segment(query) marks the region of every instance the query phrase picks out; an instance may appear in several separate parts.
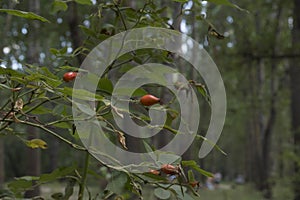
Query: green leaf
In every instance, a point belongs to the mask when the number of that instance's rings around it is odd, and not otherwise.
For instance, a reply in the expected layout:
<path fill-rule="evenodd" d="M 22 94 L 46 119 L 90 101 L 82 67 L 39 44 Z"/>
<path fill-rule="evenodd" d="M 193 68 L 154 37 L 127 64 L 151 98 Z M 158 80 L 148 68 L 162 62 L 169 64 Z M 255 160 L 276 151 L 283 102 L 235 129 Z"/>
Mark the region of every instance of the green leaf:
<path fill-rule="evenodd" d="M 234 4 L 227 0 L 208 0 L 206 1 L 211 2 L 215 4 L 220 5 L 230 6 L 238 9 L 242 11 L 249 12 L 248 10 L 242 8 L 235 4 Z"/>
<path fill-rule="evenodd" d="M 42 71 L 43 75 L 45 75 L 50 78 L 54 79 L 58 79 L 58 77 L 51 72 L 47 67 L 42 67 L 38 68 Z"/>
<path fill-rule="evenodd" d="M 109 94 L 111 94 L 113 90 L 113 85 L 111 81 L 107 78 L 104 78 L 100 79 L 100 80 L 98 84 L 98 88 L 100 91 L 104 91 Z"/>
<path fill-rule="evenodd" d="M 195 178 L 192 170 L 188 170 L 188 181 L 191 182 L 195 181 Z"/>
<path fill-rule="evenodd" d="M 74 191 L 74 188 L 76 181 L 75 179 L 70 179 L 68 182 L 68 184 L 66 188 L 65 187 L 65 192 L 64 199 L 69 199 L 72 195 Z"/>
<path fill-rule="evenodd" d="M 46 108 L 44 106 L 40 106 L 36 108 L 29 113 L 33 114 L 37 114 L 40 115 L 44 114 L 48 114 L 52 112 L 52 109 Z M 26 106 L 23 110 L 25 112 L 33 107 Z"/>
<path fill-rule="evenodd" d="M 56 123 L 52 125 L 55 127 L 66 129 L 70 129 L 72 127 L 71 124 L 70 124 L 66 122 L 59 122 L 61 123 Z"/>
<path fill-rule="evenodd" d="M 25 76 L 27 74 L 24 74 L 19 71 L 7 68 L 4 68 L 0 67 L 0 75 L 7 75 L 16 77 L 20 77 L 21 78 Z"/>
<path fill-rule="evenodd" d="M 189 1 L 190 0 L 172 0 L 175 2 L 185 3 Z"/>
<path fill-rule="evenodd" d="M 56 200 L 63 200 L 64 198 L 62 193 L 60 192 L 56 193 L 55 193 L 51 195 L 52 198 Z"/>
<path fill-rule="evenodd" d="M 43 174 L 40 176 L 39 183 L 43 183 L 53 181 L 59 179 L 57 178 L 62 178 L 73 173 L 75 171 L 76 167 L 76 166 L 72 165 L 74 166 L 67 167 L 63 167 L 59 168 L 48 174 Z"/>
<path fill-rule="evenodd" d="M 22 176 L 24 177 L 19 177 L 15 179 L 18 180 L 23 180 L 30 181 L 39 180 L 39 177 L 35 176 Z"/>
<path fill-rule="evenodd" d="M 53 13 L 57 13 L 59 11 L 65 11 L 69 8 L 68 7 L 67 3 L 59 0 L 55 0 L 52 4 L 51 12 Z"/>
<path fill-rule="evenodd" d="M 155 196 L 161 199 L 166 199 L 170 198 L 171 194 L 170 191 L 162 189 L 163 188 L 156 188 L 154 191 Z"/>
<path fill-rule="evenodd" d="M 227 155 L 226 152 L 225 152 L 217 145 L 211 141 L 209 140 L 205 137 L 201 135 L 196 135 L 196 138 L 199 139 L 204 140 L 202 141 L 208 142 L 208 143 L 219 151 L 226 156 Z"/>
<path fill-rule="evenodd" d="M 88 36 L 92 36 L 96 38 L 97 36 L 96 32 L 89 28 L 85 26 L 81 25 L 79 25 L 79 29 L 80 27 L 82 31 Z"/>
<path fill-rule="evenodd" d="M 171 109 L 167 109 L 167 118 L 165 124 L 167 126 L 171 126 L 171 125 L 173 121 L 174 120 L 178 117 L 179 113 L 175 110 Z"/>
<path fill-rule="evenodd" d="M 181 161 L 181 157 L 177 155 L 170 152 L 165 152 L 157 150 L 156 152 L 158 152 L 158 156 L 157 154 L 158 159 L 157 161 L 163 164 L 172 164 L 170 163 L 174 164 L 179 163 Z"/>
<path fill-rule="evenodd" d="M 164 177 L 159 175 L 155 175 L 149 172 L 147 172 L 143 174 L 145 176 L 145 180 L 147 176 L 148 177 L 147 180 L 152 180 L 163 181 L 167 181 L 166 177 Z"/>
<path fill-rule="evenodd" d="M 185 195 L 187 193 L 185 193 L 187 190 L 187 188 L 180 185 L 172 185 L 170 188 L 170 190 L 175 192 L 176 194 L 176 196 L 180 197 L 182 199 Z"/>
<path fill-rule="evenodd" d="M 0 12 L 6 12 L 8 14 L 24 18 L 34 20 L 38 20 L 43 22 L 47 22 L 50 23 L 50 21 L 43 17 L 38 15 L 31 12 L 27 12 L 18 10 L 8 9 L 0 9 Z"/>
<path fill-rule="evenodd" d="M 11 182 L 8 184 L 8 188 L 14 192 L 19 191 L 25 190 L 31 187 L 33 183 L 31 182 L 33 181 L 30 181 L 22 179 L 19 179 L 15 180 Z"/>
<path fill-rule="evenodd" d="M 64 47 L 60 49 L 50 48 L 49 50 L 53 55 L 58 56 L 64 56 L 67 52 L 67 48 L 69 47 Z"/>
<path fill-rule="evenodd" d="M 113 172 L 113 175 L 110 182 L 108 184 L 106 188 L 106 190 L 108 190 L 115 193 L 116 194 L 122 194 L 124 190 L 125 186 L 125 185 L 127 182 L 128 178 L 126 174 L 122 172 Z"/>
<path fill-rule="evenodd" d="M 119 95 L 128 95 L 132 92 L 132 88 L 119 87 L 115 89 L 114 93 L 118 94 Z M 132 94 L 132 96 L 136 97 L 137 96 L 142 96 L 148 94 L 148 92 L 147 92 L 143 89 L 141 88 L 139 88 L 135 90 Z"/>
<path fill-rule="evenodd" d="M 73 96 L 71 97 L 84 100 L 88 100 L 92 101 L 97 100 L 102 100 L 103 98 L 102 96 L 95 94 L 92 93 L 86 90 L 80 89 L 75 89 L 67 87 L 66 87 L 63 89 L 59 88 L 59 92 L 60 91 L 65 94 L 69 96 Z"/>
<path fill-rule="evenodd" d="M 23 192 L 27 190 L 33 186 L 33 181 L 35 181 L 39 180 L 39 177 L 33 176 L 25 176 L 21 177 L 15 178 L 16 179 L 8 184 L 8 188 L 14 193 L 17 194 L 15 193 Z"/>
<path fill-rule="evenodd" d="M 74 1 L 80 4 L 87 5 L 92 5 L 92 4 L 91 0 L 76 0 Z"/>
<path fill-rule="evenodd" d="M 59 50 L 54 48 L 50 48 L 49 50 L 52 54 L 57 56 L 58 54 L 59 56 Z"/>
<path fill-rule="evenodd" d="M 225 5 L 232 6 L 232 3 L 227 0 L 208 0 L 206 1 L 211 2 L 218 5 Z"/>
<path fill-rule="evenodd" d="M 200 168 L 198 164 L 195 162 L 197 161 L 191 160 L 187 161 L 183 161 L 181 162 L 182 166 L 189 167 L 190 167 L 194 169 L 203 175 L 209 177 L 213 177 L 213 174 Z"/>
<path fill-rule="evenodd" d="M 197 83 L 193 81 L 190 81 L 190 84 L 195 87 L 196 87 L 198 91 L 205 99 L 208 103 L 210 106 L 211 104 L 211 102 L 209 94 L 205 86 L 206 85 L 200 84 L 202 83 Z"/>
<path fill-rule="evenodd" d="M 182 199 L 183 200 L 191 200 L 200 199 L 197 197 L 193 198 L 193 197 L 186 193 L 185 193 Z"/>

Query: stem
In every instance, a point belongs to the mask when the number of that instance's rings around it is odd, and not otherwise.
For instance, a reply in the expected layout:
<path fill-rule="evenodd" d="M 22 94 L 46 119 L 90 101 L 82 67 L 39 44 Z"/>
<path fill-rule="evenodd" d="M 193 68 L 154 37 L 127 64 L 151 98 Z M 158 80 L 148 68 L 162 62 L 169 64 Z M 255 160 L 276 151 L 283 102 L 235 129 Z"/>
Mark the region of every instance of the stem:
<path fill-rule="evenodd" d="M 83 200 L 84 194 L 84 189 L 86 184 L 87 174 L 89 163 L 90 155 L 88 151 L 87 150 L 85 160 L 85 164 L 84 166 L 82 178 L 79 190 L 78 196 L 78 200 Z"/>
<path fill-rule="evenodd" d="M 45 126 L 26 121 L 21 121 L 21 119 L 19 123 L 25 124 L 28 125 L 35 127 L 36 127 L 43 130 L 59 139 L 64 142 L 68 144 L 72 147 L 78 150 L 87 151 L 85 148 L 72 142 L 65 138 L 55 132 L 51 130 L 46 128 Z M 13 121 L 9 121 L 7 122 L 11 122 Z"/>
<path fill-rule="evenodd" d="M 121 12 L 117 4 L 115 4 L 115 8 L 117 9 L 117 13 L 119 14 L 121 21 L 124 27 L 125 31 L 127 31 L 127 27 L 125 21 Z"/>

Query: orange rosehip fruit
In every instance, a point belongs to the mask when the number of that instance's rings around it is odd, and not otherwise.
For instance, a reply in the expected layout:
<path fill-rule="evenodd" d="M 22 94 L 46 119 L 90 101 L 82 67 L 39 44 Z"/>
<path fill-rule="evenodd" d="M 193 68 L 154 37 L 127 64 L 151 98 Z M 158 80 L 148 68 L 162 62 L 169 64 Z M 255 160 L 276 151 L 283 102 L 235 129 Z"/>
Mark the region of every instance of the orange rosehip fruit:
<path fill-rule="evenodd" d="M 161 171 L 165 173 L 165 174 L 176 175 L 174 174 L 179 174 L 179 168 L 170 164 L 165 164 L 161 166 Z"/>
<path fill-rule="evenodd" d="M 150 173 L 154 175 L 160 175 L 160 171 L 151 169 L 149 172 Z"/>
<path fill-rule="evenodd" d="M 152 95 L 148 94 L 146 96 L 145 94 L 142 98 L 141 96 L 140 102 L 142 105 L 147 106 L 151 106 L 155 104 L 160 102 L 160 99 Z"/>

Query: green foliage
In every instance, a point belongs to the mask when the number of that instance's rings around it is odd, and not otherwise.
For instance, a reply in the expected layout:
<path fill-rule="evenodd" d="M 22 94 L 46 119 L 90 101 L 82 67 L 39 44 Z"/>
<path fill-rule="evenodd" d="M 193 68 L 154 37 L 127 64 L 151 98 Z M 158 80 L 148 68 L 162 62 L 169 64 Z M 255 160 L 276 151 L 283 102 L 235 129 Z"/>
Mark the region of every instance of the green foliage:
<path fill-rule="evenodd" d="M 66 2 L 58 0 L 56 0 L 52 3 L 52 7 L 51 10 L 52 8 L 52 13 L 57 13 L 59 11 L 66 11 L 68 8 L 68 6 Z"/>
<path fill-rule="evenodd" d="M 43 22 L 47 22 L 50 23 L 50 21 L 43 17 L 31 12 L 27 12 L 18 10 L 6 9 L 0 9 L 0 12 L 4 12 L 11 15 L 17 16 L 23 18 L 34 20 L 38 20 Z"/>
<path fill-rule="evenodd" d="M 80 4 L 87 5 L 92 5 L 92 4 L 91 0 L 76 0 L 74 1 Z"/>
<path fill-rule="evenodd" d="M 26 140 L 26 134 L 17 134 L 21 127 L 35 127 L 59 141 L 67 145 L 64 150 L 75 152 L 79 154 L 88 153 L 87 149 L 79 142 L 74 120 L 83 121 L 88 119 L 74 119 L 72 115 L 71 104 L 75 102 L 73 98 L 82 100 L 97 101 L 97 110 L 79 103 L 74 106 L 83 113 L 96 117 L 105 128 L 108 137 L 117 144 L 124 148 L 128 146 L 125 135 L 121 132 L 112 119 L 112 111 L 116 112 L 121 118 L 124 113 L 129 114 L 138 122 L 151 128 L 150 121 L 146 108 L 139 104 L 138 98 L 152 91 L 158 95 L 163 92 L 162 88 L 154 84 L 150 84 L 137 89 L 133 93 L 129 103 L 134 106 L 128 110 L 116 107 L 110 104 L 110 100 L 114 87 L 114 82 L 109 78 L 115 71 L 113 78 L 117 78 L 121 73 L 127 72 L 136 65 L 144 64 L 150 62 L 167 63 L 172 66 L 177 57 L 168 52 L 160 50 L 144 49 L 128 53 L 122 56 L 109 66 L 108 70 L 99 81 L 97 76 L 86 71 L 79 70 L 79 64 L 75 61 L 81 56 L 85 56 L 96 45 L 115 34 L 128 29 L 149 26 L 173 28 L 169 23 L 169 17 L 161 17 L 166 8 L 162 8 L 153 1 L 137 4 L 142 5 L 141 9 L 136 9 L 114 2 L 101 3 L 94 6 L 91 0 L 74 0 L 76 6 L 80 5 L 83 10 L 81 21 L 88 21 L 88 24 L 78 26 L 85 36 L 81 46 L 74 49 L 70 52 L 71 45 L 67 46 L 70 40 L 65 38 L 69 30 L 60 34 L 58 38 L 63 38 L 63 45 L 47 44 L 47 50 L 43 49 L 47 59 L 45 63 L 38 65 L 34 63 L 24 63 L 21 68 L 16 70 L 0 67 L 0 88 L 5 90 L 7 96 L 1 104 L 1 111 L 0 135 L 12 134 L 22 141 L 30 148 L 52 148 L 50 138 Z M 109 182 L 101 195 L 105 199 L 118 196 L 123 199 L 143 198 L 143 188 L 150 187 L 156 197 L 162 199 L 176 198 L 186 200 L 199 199 L 199 193 L 188 182 L 196 181 L 200 174 L 211 178 L 212 174 L 202 169 L 194 160 L 184 161 L 181 157 L 168 152 L 157 151 L 151 155 L 160 164 L 170 164 L 178 167 L 178 173 L 172 175 L 168 174 L 156 175 L 150 173 L 138 174 L 119 168 L 110 168 L 104 165 L 108 169 L 101 178 L 106 177 Z M 91 162 L 88 158 L 85 162 L 67 167 L 60 167 L 49 173 L 45 173 L 38 176 L 21 176 L 9 182 L 8 188 L 12 197 L 21 198 L 25 191 L 41 185 L 59 180 L 67 180 L 67 185 L 63 192 L 55 192 L 51 197 L 58 200 L 70 198 L 74 193 L 74 187 L 79 186 L 79 199 L 83 198 L 88 173 L 95 178 L 99 171 L 92 171 Z M 174 100 L 174 93 L 171 99 L 156 107 L 167 111 L 167 123 L 162 127 L 167 133 L 179 134 L 174 127 L 179 115 L 178 106 Z M 97 84 L 96 95 L 84 89 L 72 89 L 72 82 L 63 82 L 62 75 L 68 71 L 75 71 L 82 77 L 88 77 L 91 84 Z M 44 13 L 60 16 L 66 21 L 66 13 L 71 5 L 67 1 L 55 0 L 48 6 L 49 10 Z M 0 9 L 1 12 L 27 19 L 49 22 L 49 26 L 55 26 L 49 20 L 33 13 L 10 9 Z M 210 105 L 210 97 L 204 85 L 193 80 L 187 85 L 176 85 L 182 89 L 191 89 L 193 85 Z M 175 70 L 162 69 L 160 74 L 146 73 L 147 77 L 155 82 L 164 83 L 164 72 L 175 72 Z M 156 150 L 149 140 L 143 140 L 144 146 L 148 153 Z M 213 3 L 238 7 L 228 1 L 213 1 Z M 122 94 L 126 95 L 131 88 L 121 88 Z M 183 5 L 189 1 L 186 0 L 172 0 Z M 55 27 L 59 31 L 67 26 L 63 24 Z M 49 32 L 49 38 L 58 36 Z M 182 168 L 189 171 L 187 180 L 185 172 Z M 17 57 L 27 53 L 23 50 Z M 105 21 L 105 16 L 110 16 L 110 20 Z M 199 172 L 195 177 L 192 170 Z M 24 102 L 20 106 L 17 102 Z M 153 167 L 150 162 L 149 169 Z M 158 171 L 162 170 L 156 165 Z"/>

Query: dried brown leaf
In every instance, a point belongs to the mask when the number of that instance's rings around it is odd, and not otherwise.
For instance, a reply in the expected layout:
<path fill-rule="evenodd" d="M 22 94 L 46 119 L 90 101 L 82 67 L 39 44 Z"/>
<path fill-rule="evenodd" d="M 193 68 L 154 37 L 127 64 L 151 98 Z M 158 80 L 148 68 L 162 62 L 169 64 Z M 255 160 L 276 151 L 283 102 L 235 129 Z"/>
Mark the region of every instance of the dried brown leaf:
<path fill-rule="evenodd" d="M 23 105 L 24 105 L 23 101 L 20 97 L 15 103 L 14 108 L 16 111 L 19 111 L 23 109 Z"/>
<path fill-rule="evenodd" d="M 123 133 L 119 131 L 117 131 L 119 139 L 119 141 L 123 148 L 127 150 L 128 149 L 126 145 L 126 139 Z"/>

